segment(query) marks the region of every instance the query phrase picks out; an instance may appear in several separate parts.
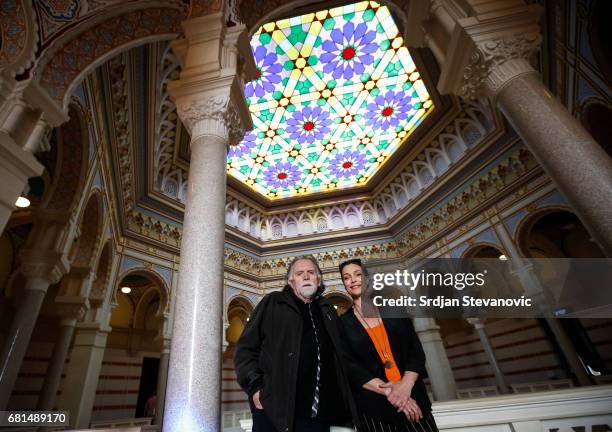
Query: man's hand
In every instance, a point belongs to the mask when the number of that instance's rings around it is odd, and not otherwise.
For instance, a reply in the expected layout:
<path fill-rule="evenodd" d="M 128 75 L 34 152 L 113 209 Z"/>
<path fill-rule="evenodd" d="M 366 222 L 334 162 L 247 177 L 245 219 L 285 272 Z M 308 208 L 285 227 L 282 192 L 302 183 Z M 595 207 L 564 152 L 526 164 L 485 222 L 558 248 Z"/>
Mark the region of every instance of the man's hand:
<path fill-rule="evenodd" d="M 252 397 L 253 398 L 253 402 L 256 408 L 260 410 L 262 410 L 264 409 L 260 401 L 260 391 L 255 392 Z"/>

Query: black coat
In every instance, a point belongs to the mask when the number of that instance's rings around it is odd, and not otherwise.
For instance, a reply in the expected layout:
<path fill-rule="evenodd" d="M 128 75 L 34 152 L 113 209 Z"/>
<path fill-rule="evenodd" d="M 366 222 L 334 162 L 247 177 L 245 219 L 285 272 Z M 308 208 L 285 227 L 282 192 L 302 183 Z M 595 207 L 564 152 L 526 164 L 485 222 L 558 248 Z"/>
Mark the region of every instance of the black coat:
<path fill-rule="evenodd" d="M 296 394 L 296 384 L 301 341 L 303 320 L 297 303 L 298 299 L 290 292 L 291 288 L 287 286 L 283 291 L 270 293 L 261 300 L 251 315 L 236 346 L 234 362 L 239 384 L 250 397 L 260 389 L 260 399 L 267 416 L 279 432 L 290 432 L 293 428 Z M 324 298 L 320 297 L 316 302 L 320 307 L 325 325 L 334 349 L 334 357 L 337 367 L 338 384 L 345 400 L 347 412 L 352 414 L 353 420 L 357 422 L 357 416 L 350 392 L 350 385 L 340 359 L 345 357 L 340 340 L 338 318 L 334 307 Z"/>
<path fill-rule="evenodd" d="M 384 422 L 401 424 L 406 422 L 406 414 L 400 413 L 390 404 L 385 396 L 363 388 L 363 384 L 377 377 L 387 382 L 384 366 L 367 332 L 362 325 L 351 308 L 345 314 L 340 317 L 342 338 L 348 357 L 345 361 L 356 405 L 358 410 Z M 415 332 L 411 319 L 407 318 L 382 318 L 387 333 L 391 350 L 401 375 L 408 371 L 419 373 L 411 394 L 424 414 L 431 411 L 431 405 L 423 379 L 426 375 L 425 362 L 425 356 L 419 339 Z"/>

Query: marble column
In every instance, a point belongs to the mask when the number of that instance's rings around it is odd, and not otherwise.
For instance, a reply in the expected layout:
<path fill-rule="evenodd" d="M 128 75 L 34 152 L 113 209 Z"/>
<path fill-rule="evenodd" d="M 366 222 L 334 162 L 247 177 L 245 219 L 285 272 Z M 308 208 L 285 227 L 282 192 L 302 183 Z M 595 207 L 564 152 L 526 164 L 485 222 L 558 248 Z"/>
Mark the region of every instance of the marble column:
<path fill-rule="evenodd" d="M 225 224 L 226 174 L 227 145 L 242 138 L 241 125 L 250 123 L 237 64 L 237 38 L 243 28 L 224 29 L 223 14 L 214 14 L 184 22 L 185 39 L 176 42 L 173 46 L 183 64 L 180 80 L 169 84 L 169 92 L 175 101 L 180 118 L 190 132 L 191 142 L 188 194 L 184 215 L 179 274 L 163 423 L 163 431 L 220 431 L 223 294 L 223 271 Z"/>
<path fill-rule="evenodd" d="M 185 430 L 200 431 L 219 431 L 221 375 L 222 313 L 223 256 L 225 227 L 224 222 L 224 211 L 226 188 L 226 156 L 227 136 L 213 135 L 216 128 L 226 128 L 220 123 L 211 130 L 202 123 L 197 123 L 192 130 L 191 153 L 189 176 L 189 188 L 184 218 L 176 309 L 173 331 L 173 346 L 170 355 L 170 365 L 164 422 L 164 430 L 175 431 Z"/>
<path fill-rule="evenodd" d="M 526 61 L 522 60 L 513 60 L 515 69 L 530 70 L 534 72 L 517 75 L 510 79 L 497 91 L 497 105 L 559 189 L 573 206 L 586 228 L 608 256 L 612 257 L 612 160 L 583 127 L 549 91 Z"/>
<path fill-rule="evenodd" d="M 157 403 L 154 424 L 159 425 L 163 424 L 164 407 L 165 401 L 167 383 L 170 354 L 170 340 L 164 339 L 162 349 L 160 355 L 160 359 L 156 395 L 157 393 Z"/>
<path fill-rule="evenodd" d="M 19 371 L 29 343 L 32 332 L 48 287 L 50 283 L 48 279 L 38 276 L 30 276 L 24 288 L 25 290 L 21 298 L 20 304 L 14 316 L 11 327 L 4 342 L 4 346 L 0 359 L 0 410 L 4 410 L 7 406 L 11 394 Z"/>
<path fill-rule="evenodd" d="M 433 318 L 416 318 L 413 320 L 415 329 L 423 347 L 426 357 L 426 367 L 433 392 L 435 401 L 442 401 L 456 399 L 456 385 L 454 377 L 439 330 L 439 327 Z"/>
<path fill-rule="evenodd" d="M 4 341 L 0 359 L 0 410 L 4 410 L 7 405 L 29 344 L 32 333 L 47 291 L 50 285 L 58 282 L 63 272 L 58 263 L 57 257 L 53 254 L 34 256 L 25 254 L 28 258 L 21 264 L 21 270 L 26 279 L 22 294 L 10 328 Z"/>
<path fill-rule="evenodd" d="M 467 318 L 467 320 L 475 329 L 478 335 L 488 360 L 490 365 L 493 370 L 497 384 L 502 394 L 506 394 L 510 392 L 504 376 L 491 344 L 488 336 L 484 328 L 484 324 L 480 318 Z"/>
<path fill-rule="evenodd" d="M 539 50 L 542 39 L 539 26 L 542 9 L 539 5 L 527 5 L 517 2 L 510 7 L 505 2 L 489 0 L 486 8 L 475 8 L 474 12 L 483 14 L 461 19 L 457 19 L 438 85 L 440 92 L 452 92 L 464 97 L 490 96 L 561 192 L 565 195 L 594 240 L 608 256 L 612 256 L 612 174 L 612 160 L 599 145 L 545 86 L 529 62 Z"/>
<path fill-rule="evenodd" d="M 83 318 L 86 310 L 86 306 L 81 298 L 65 299 L 61 301 L 56 300 L 56 313 L 61 317 L 60 326 L 60 332 L 53 350 L 37 405 L 37 410 L 52 410 L 55 406 L 56 396 L 60 385 L 61 377 L 72 339 L 77 321 Z"/>
<path fill-rule="evenodd" d="M 77 324 L 75 332 L 73 346 L 70 356 L 70 361 L 66 369 L 66 375 L 63 385 L 63 390 L 57 405 L 58 410 L 65 410 L 70 412 L 70 426 L 76 429 L 84 429 L 89 427 L 101 368 L 108 334 L 111 330 L 102 326 L 98 323 L 87 322 Z"/>

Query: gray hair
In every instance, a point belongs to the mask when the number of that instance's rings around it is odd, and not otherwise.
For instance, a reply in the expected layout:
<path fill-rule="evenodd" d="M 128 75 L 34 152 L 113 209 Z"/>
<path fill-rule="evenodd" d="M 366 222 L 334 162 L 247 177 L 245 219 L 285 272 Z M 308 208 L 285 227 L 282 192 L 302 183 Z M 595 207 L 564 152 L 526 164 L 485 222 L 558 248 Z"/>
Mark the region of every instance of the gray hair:
<path fill-rule="evenodd" d="M 323 284 L 323 277 L 322 272 L 315 257 L 311 255 L 301 255 L 303 256 L 298 256 L 293 259 L 289 265 L 286 278 L 287 285 L 289 280 L 293 278 L 293 268 L 296 262 L 302 260 L 307 260 L 311 262 L 314 266 L 318 275 L 320 282 L 320 286 L 324 285 Z"/>

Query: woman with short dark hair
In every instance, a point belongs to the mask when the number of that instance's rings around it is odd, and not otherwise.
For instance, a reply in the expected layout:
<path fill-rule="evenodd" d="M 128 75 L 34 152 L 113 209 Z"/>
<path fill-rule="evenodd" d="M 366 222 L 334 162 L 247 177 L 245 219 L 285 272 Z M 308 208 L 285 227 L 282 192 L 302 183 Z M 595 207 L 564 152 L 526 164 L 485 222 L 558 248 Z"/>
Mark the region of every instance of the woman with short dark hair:
<path fill-rule="evenodd" d="M 429 432 L 438 432 L 431 410 L 431 406 L 423 379 L 425 373 L 425 356 L 420 342 L 408 317 L 391 319 L 382 318 L 376 309 L 376 317 L 364 316 L 362 309 L 362 296 L 366 282 L 367 272 L 361 260 L 353 259 L 341 263 L 339 267 L 344 287 L 353 300 L 353 305 L 340 319 L 342 338 L 345 344 L 347 370 L 358 410 L 361 414 L 360 430 L 370 432 L 408 431 Z"/>

